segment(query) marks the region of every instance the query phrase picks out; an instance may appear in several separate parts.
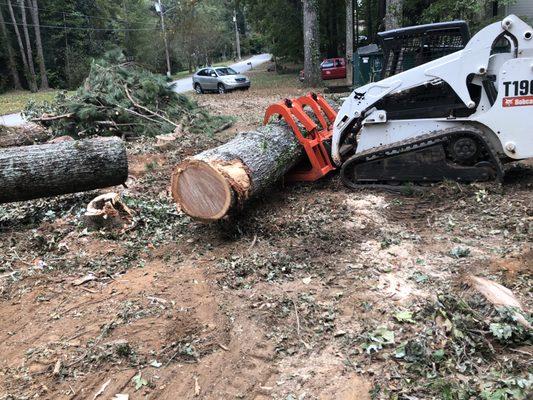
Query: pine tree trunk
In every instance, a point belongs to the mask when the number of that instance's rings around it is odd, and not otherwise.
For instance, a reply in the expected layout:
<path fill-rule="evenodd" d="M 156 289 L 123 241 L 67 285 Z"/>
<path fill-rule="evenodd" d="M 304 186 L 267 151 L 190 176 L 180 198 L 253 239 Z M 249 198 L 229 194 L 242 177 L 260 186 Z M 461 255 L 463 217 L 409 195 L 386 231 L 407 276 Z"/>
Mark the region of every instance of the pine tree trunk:
<path fill-rule="evenodd" d="M 403 0 L 386 0 L 385 26 L 386 30 L 397 29 L 401 27 L 402 25 Z"/>
<path fill-rule="evenodd" d="M 16 19 L 12 5 L 11 0 L 7 0 L 8 9 L 10 14 L 11 20 L 16 36 L 19 47 L 21 58 L 23 63 L 24 71 L 27 80 L 29 85 L 30 79 L 30 75 L 28 63 L 25 50 L 20 33 L 18 27 L 18 23 Z"/>
<path fill-rule="evenodd" d="M 303 19 L 304 41 L 304 63 L 305 83 L 311 87 L 317 87 L 321 82 L 320 59 L 320 44 L 318 18 L 318 0 L 303 0 Z"/>
<path fill-rule="evenodd" d="M 17 90 L 21 90 L 22 86 L 20 80 L 15 59 L 14 51 L 11 44 L 2 11 L 0 6 L 0 29 L 2 40 L 6 52 L 8 57 L 9 68 L 13 84 L 13 87 Z"/>
<path fill-rule="evenodd" d="M 125 147 L 121 139 L 115 138 L 100 138 L 80 141 L 72 141 L 55 144 L 49 144 L 9 148 L 0 150 L 0 203 L 20 201 L 109 187 L 125 183 L 128 176 L 128 165 Z"/>
<path fill-rule="evenodd" d="M 24 0 L 19 0 L 19 6 L 22 18 L 22 27 L 25 39 L 27 55 L 27 58 L 30 76 L 30 81 L 29 83 L 31 92 L 37 92 L 38 90 L 37 86 L 37 82 L 33 59 L 33 55 L 31 45 L 28 29 L 26 15 L 26 8 Z"/>
<path fill-rule="evenodd" d="M 38 0 L 29 0 L 31 8 L 30 10 L 35 33 L 36 44 L 37 54 L 37 60 L 39 67 L 41 79 L 41 90 L 45 90 L 49 89 L 49 85 L 45 63 L 40 29 L 40 25 L 38 4 Z"/>
<path fill-rule="evenodd" d="M 172 179 L 172 194 L 182 211 L 194 218 L 203 221 L 217 221 L 241 209 L 249 199 L 263 192 L 272 186 L 303 158 L 303 150 L 291 129 L 284 125 L 271 124 L 250 132 L 241 134 L 222 146 L 206 151 L 184 161 L 176 167 Z"/>
<path fill-rule="evenodd" d="M 352 86 L 353 82 L 353 68 L 354 46 L 354 17 L 353 0 L 346 0 L 346 57 L 347 79 L 347 84 Z"/>

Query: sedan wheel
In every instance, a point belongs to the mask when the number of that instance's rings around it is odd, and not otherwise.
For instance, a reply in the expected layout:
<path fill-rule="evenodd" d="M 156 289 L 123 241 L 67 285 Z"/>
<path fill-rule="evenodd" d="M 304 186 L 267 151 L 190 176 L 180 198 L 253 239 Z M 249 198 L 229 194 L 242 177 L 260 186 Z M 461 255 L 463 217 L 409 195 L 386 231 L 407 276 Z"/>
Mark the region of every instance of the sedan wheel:
<path fill-rule="evenodd" d="M 224 85 L 223 84 L 219 84 L 218 87 L 218 93 L 221 94 L 225 94 L 227 91 Z"/>
<path fill-rule="evenodd" d="M 198 83 L 196 83 L 195 86 L 195 90 L 197 94 L 203 94 L 203 90 L 200 84 Z"/>

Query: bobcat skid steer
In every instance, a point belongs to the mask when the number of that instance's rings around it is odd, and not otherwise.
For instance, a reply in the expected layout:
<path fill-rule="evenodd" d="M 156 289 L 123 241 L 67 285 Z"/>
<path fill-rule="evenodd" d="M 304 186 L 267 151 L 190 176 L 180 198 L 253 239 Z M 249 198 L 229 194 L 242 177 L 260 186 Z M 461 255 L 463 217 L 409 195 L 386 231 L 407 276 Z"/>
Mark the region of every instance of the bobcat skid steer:
<path fill-rule="evenodd" d="M 492 24 L 478 32 L 462 50 L 377 82 L 368 84 L 357 89 L 346 99 L 324 138 L 324 146 L 331 155 L 332 167 L 341 167 L 341 175 L 344 183 L 351 187 L 388 184 L 398 182 L 429 182 L 447 179 L 465 182 L 493 180 L 502 180 L 504 173 L 503 163 L 533 157 L 533 28 L 517 17 L 511 14 L 500 22 Z"/>

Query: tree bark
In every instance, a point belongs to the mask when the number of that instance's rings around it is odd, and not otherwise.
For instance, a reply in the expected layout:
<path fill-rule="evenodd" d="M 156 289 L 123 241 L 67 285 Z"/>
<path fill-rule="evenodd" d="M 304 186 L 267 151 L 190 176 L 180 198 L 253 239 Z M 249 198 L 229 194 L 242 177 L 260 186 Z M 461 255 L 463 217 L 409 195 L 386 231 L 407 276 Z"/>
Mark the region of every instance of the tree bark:
<path fill-rule="evenodd" d="M 353 68 L 354 46 L 354 11 L 353 4 L 354 0 L 345 0 L 346 4 L 346 57 L 347 79 L 347 84 L 352 86 L 353 82 Z"/>
<path fill-rule="evenodd" d="M 29 68 L 25 50 L 20 33 L 17 22 L 12 5 L 11 0 L 7 0 L 8 9 L 16 36 L 18 44 L 26 78 L 31 89 L 31 80 Z"/>
<path fill-rule="evenodd" d="M 401 27 L 402 25 L 403 0 L 386 0 L 385 28 L 386 30 L 397 29 Z"/>
<path fill-rule="evenodd" d="M 242 208 L 249 199 L 265 191 L 281 178 L 303 158 L 304 152 L 291 129 L 287 125 L 271 124 L 254 131 L 240 134 L 226 144 L 199 154 L 184 161 L 176 167 L 172 177 L 172 194 L 182 211 L 194 218 L 206 222 L 220 220 Z"/>
<path fill-rule="evenodd" d="M 41 81 L 41 90 L 45 90 L 49 89 L 49 85 L 44 57 L 40 27 L 38 0 L 28 0 L 31 7 L 30 11 L 34 28 L 36 42 L 37 56 L 37 62 L 39 66 Z"/>
<path fill-rule="evenodd" d="M 20 80 L 15 59 L 14 51 L 11 44 L 2 11 L 0 6 L 0 26 L 2 41 L 4 43 L 4 47 L 8 57 L 9 68 L 13 83 L 14 88 L 21 91 L 22 87 Z"/>
<path fill-rule="evenodd" d="M 35 125 L 30 126 L 26 125 L 22 127 L 14 127 L 12 128 L 0 126 L 0 148 L 15 147 L 26 146 L 44 142 L 50 139 L 50 136 L 43 127 Z"/>
<path fill-rule="evenodd" d="M 119 185 L 125 182 L 128 176 L 128 166 L 125 146 L 119 138 L 100 138 L 80 141 L 72 141 L 55 144 L 49 144 L 11 148 L 0 150 L 0 203 L 20 201 L 91 190 Z"/>
<path fill-rule="evenodd" d="M 321 83 L 320 60 L 320 44 L 318 18 L 318 0 L 303 0 L 303 19 L 304 41 L 304 66 L 305 82 L 308 87 L 316 87 Z"/>
<path fill-rule="evenodd" d="M 19 0 L 19 6 L 22 19 L 22 26 L 25 39 L 26 45 L 27 58 L 30 76 L 30 81 L 29 83 L 31 92 L 37 92 L 38 88 L 37 87 L 37 82 L 35 70 L 34 65 L 33 56 L 29 34 L 28 29 L 26 15 L 26 8 L 24 0 Z"/>

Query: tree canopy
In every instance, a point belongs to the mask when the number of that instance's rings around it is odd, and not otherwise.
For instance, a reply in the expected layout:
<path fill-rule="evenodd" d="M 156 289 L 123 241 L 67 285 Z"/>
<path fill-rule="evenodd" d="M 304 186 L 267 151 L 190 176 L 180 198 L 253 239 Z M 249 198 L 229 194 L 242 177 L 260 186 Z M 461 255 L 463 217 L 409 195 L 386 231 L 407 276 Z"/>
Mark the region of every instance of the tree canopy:
<path fill-rule="evenodd" d="M 104 0 L 0 0 L 0 91 L 12 88 L 45 88 L 49 85 L 55 88 L 76 88 L 87 76 L 92 60 L 115 48 L 120 48 L 128 60 L 137 62 L 153 72 L 166 72 L 165 48 L 160 16 L 151 0 L 119 0 L 111 2 Z M 304 57 L 303 13 L 302 0 L 161 0 L 165 21 L 172 71 L 194 70 L 198 66 L 234 58 L 236 54 L 234 16 L 236 17 L 242 50 L 245 55 L 268 51 L 281 61 L 300 64 Z M 497 17 L 503 6 L 517 0 L 393 0 L 402 9 L 397 18 L 403 26 L 457 19 L 467 20 L 473 32 Z M 346 22 L 346 0 L 312 0 L 317 7 L 320 53 L 322 57 L 342 56 L 345 52 Z M 375 41 L 377 32 L 385 29 L 386 13 L 390 0 L 354 0 L 356 45 L 364 45 Z"/>

